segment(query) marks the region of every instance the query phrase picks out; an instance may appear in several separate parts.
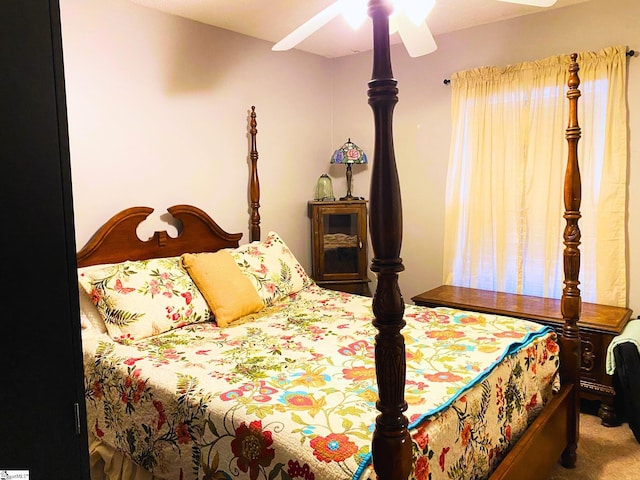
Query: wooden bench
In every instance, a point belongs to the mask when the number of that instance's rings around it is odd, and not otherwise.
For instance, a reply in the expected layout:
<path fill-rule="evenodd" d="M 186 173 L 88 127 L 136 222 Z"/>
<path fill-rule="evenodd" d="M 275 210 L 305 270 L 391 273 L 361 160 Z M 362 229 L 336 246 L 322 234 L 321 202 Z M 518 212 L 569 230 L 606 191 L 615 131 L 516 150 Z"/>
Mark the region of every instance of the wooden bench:
<path fill-rule="evenodd" d="M 605 369 L 606 351 L 612 339 L 622 331 L 632 315 L 632 309 L 583 302 L 579 324 L 582 345 L 581 388 L 581 398 L 601 401 L 598 413 L 604 426 L 613 426 L 619 424 L 615 411 L 615 392 L 612 376 L 606 374 Z M 560 300 L 547 298 L 444 285 L 412 297 L 415 304 L 432 307 L 442 306 L 485 313 L 504 315 L 526 319 L 554 327 L 560 335 L 563 322 L 560 309 Z"/>

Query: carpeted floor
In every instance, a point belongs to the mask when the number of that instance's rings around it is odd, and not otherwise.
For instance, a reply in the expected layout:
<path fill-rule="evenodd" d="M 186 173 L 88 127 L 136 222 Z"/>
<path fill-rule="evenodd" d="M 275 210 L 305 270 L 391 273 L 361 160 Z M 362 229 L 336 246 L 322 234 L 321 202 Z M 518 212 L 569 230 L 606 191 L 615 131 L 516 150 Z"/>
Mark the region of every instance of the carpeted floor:
<path fill-rule="evenodd" d="M 614 427 L 606 427 L 601 425 L 601 419 L 593 414 L 582 413 L 580 419 L 581 425 L 578 449 L 577 466 L 573 469 L 566 469 L 559 465 L 554 469 L 549 480 L 640 480 L 640 444 L 635 438 L 627 423 Z"/>

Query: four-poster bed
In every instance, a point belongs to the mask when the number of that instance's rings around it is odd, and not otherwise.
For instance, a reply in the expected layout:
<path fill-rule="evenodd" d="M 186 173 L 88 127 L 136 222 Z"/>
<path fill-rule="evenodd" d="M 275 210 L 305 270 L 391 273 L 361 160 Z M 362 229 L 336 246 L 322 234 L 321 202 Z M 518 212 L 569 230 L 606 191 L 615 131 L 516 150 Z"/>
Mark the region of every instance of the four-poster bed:
<path fill-rule="evenodd" d="M 401 270 L 402 208 L 392 137 L 392 116 L 398 92 L 391 68 L 388 29 L 389 5 L 384 0 L 370 0 L 369 9 L 374 31 L 373 72 L 368 92 L 376 126 L 370 201 L 370 228 L 373 257 L 371 269 L 379 277 L 372 304 L 366 298 L 322 289 L 313 284 L 281 239 L 272 231 L 261 243 L 255 109 L 250 110 L 250 244 L 239 246 L 240 234 L 228 234 L 202 210 L 185 204 L 167 209 L 182 225 L 176 239 L 158 231 L 148 242 L 137 239 L 136 228 L 153 210 L 145 207 L 130 208 L 111 218 L 78 254 L 79 280 L 98 308 L 85 305 L 86 332 L 84 338 L 87 409 L 90 426 L 93 470 L 115 478 L 300 478 L 309 479 L 354 478 L 405 479 L 454 474 L 498 478 L 538 478 L 560 459 L 569 467 L 575 464 L 578 433 L 579 333 L 580 296 L 578 286 L 580 181 L 577 160 L 577 100 L 579 96 L 576 56 L 572 56 L 569 85 L 570 119 L 567 134 L 569 157 L 565 187 L 565 285 L 561 305 L 565 323 L 560 341 L 560 389 L 552 394 L 559 353 L 553 332 L 534 323 L 503 317 L 405 305 L 397 281 Z M 235 315 L 231 289 L 216 297 L 211 281 L 221 290 L 237 278 L 236 264 L 256 289 L 260 302 Z M 136 311 L 147 298 L 121 306 L 139 291 L 153 291 L 179 301 L 163 306 L 164 318 L 144 326 L 146 311 Z M 436 433 L 448 424 L 452 440 L 437 440 Z M 222 278 L 212 279 L 200 275 L 220 268 Z M 125 282 L 144 272 L 148 279 L 133 285 Z M 374 405 L 379 411 L 371 438 Z M 469 349 L 486 358 L 465 357 Z M 232 264 L 218 262 L 221 251 Z M 437 347 L 438 355 L 424 358 Z"/>

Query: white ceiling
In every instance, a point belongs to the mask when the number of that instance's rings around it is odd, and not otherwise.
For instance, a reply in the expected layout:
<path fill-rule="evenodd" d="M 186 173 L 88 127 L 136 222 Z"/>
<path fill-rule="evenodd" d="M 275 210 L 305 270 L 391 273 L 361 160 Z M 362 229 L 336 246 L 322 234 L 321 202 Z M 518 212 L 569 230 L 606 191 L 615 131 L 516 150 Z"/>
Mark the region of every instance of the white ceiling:
<path fill-rule="evenodd" d="M 280 40 L 300 25 L 336 0 L 130 0 L 138 4 L 207 24 L 274 43 Z M 499 21 L 585 2 L 590 0 L 559 0 L 553 7 L 543 8 L 521 5 L 494 0 L 437 0 L 435 6 L 427 19 L 427 23 L 437 42 L 437 35 L 470 27 Z M 352 31 L 340 15 L 298 45 L 297 49 L 330 58 L 338 57 L 369 50 L 372 46 L 370 19 L 357 31 Z M 400 37 L 395 33 L 391 38 L 391 44 L 400 43 Z"/>

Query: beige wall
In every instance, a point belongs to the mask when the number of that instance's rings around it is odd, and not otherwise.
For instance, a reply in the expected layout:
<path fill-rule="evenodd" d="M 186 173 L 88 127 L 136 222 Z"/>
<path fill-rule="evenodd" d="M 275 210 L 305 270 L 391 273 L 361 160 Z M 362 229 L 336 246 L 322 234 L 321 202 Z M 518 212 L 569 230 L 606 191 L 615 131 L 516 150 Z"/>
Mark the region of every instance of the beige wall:
<path fill-rule="evenodd" d="M 311 199 L 316 180 L 326 169 L 332 146 L 330 124 L 330 60 L 296 51 L 274 53 L 269 43 L 151 10 L 126 0 L 61 0 L 61 10 L 77 247 L 83 246 L 101 223 L 120 210 L 137 204 L 156 208 L 149 225 L 143 225 L 141 236 L 166 227 L 159 218 L 173 204 L 190 203 L 205 209 L 227 231 L 244 233 L 243 243 L 248 241 L 248 113 L 251 105 L 256 105 L 263 236 L 270 230 L 278 231 L 306 267 L 310 266 L 309 222 L 305 203 Z"/>
<path fill-rule="evenodd" d="M 258 120 L 263 231 L 274 229 L 282 235 L 306 268 L 310 269 L 309 222 L 305 210 L 316 180 L 323 171 L 332 175 L 336 196 L 345 193 L 344 167 L 327 165 L 331 151 L 349 137 L 371 155 L 373 148 L 373 118 L 367 102 L 367 84 L 371 75 L 371 52 L 332 60 L 300 52 L 270 52 L 271 44 L 158 12 L 124 0 L 61 0 L 77 244 L 81 247 L 100 224 L 113 213 L 133 205 L 149 205 L 159 214 L 175 203 L 190 203 L 203 207 L 228 231 L 248 233 L 245 196 L 247 181 L 247 116 L 250 105 L 257 106 Z M 445 181 L 450 139 L 450 90 L 443 83 L 453 72 L 484 65 L 504 65 L 553 55 L 623 44 L 640 51 L 640 3 L 636 0 L 592 0 L 582 4 L 438 36 L 436 53 L 416 59 L 408 57 L 401 44 L 392 48 L 393 69 L 400 91 L 394 118 L 395 149 L 403 192 L 404 237 L 402 255 L 406 269 L 399 277 L 406 302 L 415 294 L 441 284 Z M 640 182 L 640 140 L 632 133 L 640 129 L 640 57 L 629 62 L 629 113 L 631 158 L 629 169 L 630 307 L 640 312 L 640 282 L 633 277 L 640 274 L 640 249 L 633 246 L 640 233 L 640 195 L 634 185 Z M 353 194 L 368 197 L 370 167 L 355 167 Z M 154 217 L 148 230 L 162 227 L 160 220 Z"/>

